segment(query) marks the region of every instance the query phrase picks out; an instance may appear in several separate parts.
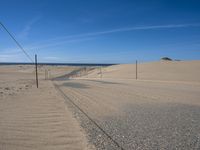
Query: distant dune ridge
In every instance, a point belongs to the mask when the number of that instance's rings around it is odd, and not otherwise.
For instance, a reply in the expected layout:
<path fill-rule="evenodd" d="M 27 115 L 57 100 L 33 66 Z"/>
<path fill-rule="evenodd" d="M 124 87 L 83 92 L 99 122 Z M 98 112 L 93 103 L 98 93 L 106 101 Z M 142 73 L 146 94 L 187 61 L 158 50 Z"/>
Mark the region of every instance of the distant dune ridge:
<path fill-rule="evenodd" d="M 200 82 L 200 60 L 195 60 L 197 61 L 162 61 L 143 63 L 138 63 L 138 79 L 147 80 L 156 80 L 173 81 Z M 134 64 L 121 64 L 119 65 L 115 65 L 107 67 L 98 68 L 90 72 L 87 76 L 87 77 L 94 78 L 101 78 L 99 77 L 106 78 L 120 78 L 131 79 L 135 79 L 136 69 L 136 65 Z"/>

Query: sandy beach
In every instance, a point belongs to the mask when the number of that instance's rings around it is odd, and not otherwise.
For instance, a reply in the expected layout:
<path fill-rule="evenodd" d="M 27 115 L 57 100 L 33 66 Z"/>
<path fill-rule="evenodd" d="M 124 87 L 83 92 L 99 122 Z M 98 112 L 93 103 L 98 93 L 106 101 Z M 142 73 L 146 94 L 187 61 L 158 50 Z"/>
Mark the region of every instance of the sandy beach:
<path fill-rule="evenodd" d="M 0 7 L 0 110 L 0 150 L 200 150 L 200 24 L 200 1 L 196 0 L 187 1 L 173 0 L 126 0 L 58 0 L 1 0 Z"/>
<path fill-rule="evenodd" d="M 35 87 L 33 66 L 0 66 L 0 144 L 0 149 L 86 149 L 170 149 L 200 149 L 200 82 L 200 61 L 159 61 L 157 62 L 138 64 L 138 80 L 135 79 L 135 64 L 116 65 L 107 67 L 96 67 L 96 69 L 80 69 L 80 67 L 72 67 L 44 66 L 39 68 L 39 90 Z M 50 70 L 52 80 L 44 80 L 46 68 Z M 75 70 L 79 70 L 75 75 L 67 76 Z"/>
<path fill-rule="evenodd" d="M 0 66 L 0 149 L 5 150 L 16 150 L 39 149 L 43 150 L 45 149 L 50 150 L 57 149 L 94 149 L 89 145 L 84 132 L 77 121 L 74 118 L 72 114 L 68 109 L 64 101 L 60 95 L 56 92 L 53 85 L 51 81 L 44 80 L 44 74 L 42 69 L 39 69 L 40 80 L 38 90 L 36 87 L 34 79 L 34 66 Z M 53 70 L 57 71 L 56 74 L 60 74 L 59 70 L 64 67 L 62 67 L 58 67 Z M 65 66 L 64 73 L 70 69 Z"/>

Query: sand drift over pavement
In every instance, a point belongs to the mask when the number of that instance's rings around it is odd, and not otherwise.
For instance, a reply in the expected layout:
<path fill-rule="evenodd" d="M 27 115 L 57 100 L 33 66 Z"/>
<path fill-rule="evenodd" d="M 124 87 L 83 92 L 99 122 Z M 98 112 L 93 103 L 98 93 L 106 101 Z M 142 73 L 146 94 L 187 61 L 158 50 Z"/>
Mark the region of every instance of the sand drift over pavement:
<path fill-rule="evenodd" d="M 135 80 L 135 64 L 115 65 L 107 67 L 86 67 L 52 66 L 39 66 L 39 90 L 35 86 L 34 66 L 15 65 L 13 66 L 0 66 L 0 149 L 18 150 L 27 149 L 54 149 L 58 150 L 65 149 L 124 149 L 128 150 L 137 149 L 200 149 L 200 143 L 200 61 L 162 61 L 157 62 L 138 64 L 138 80 Z M 45 70 L 49 72 L 48 79 L 54 80 L 45 80 Z"/>
<path fill-rule="evenodd" d="M 120 65 L 116 65 L 108 67 L 97 68 L 86 73 L 82 72 L 70 79 L 65 79 L 54 81 L 60 89 L 67 97 L 66 99 L 67 105 L 72 107 L 72 111 L 79 116 L 78 119 L 83 127 L 86 131 L 91 142 L 99 149 L 153 149 L 196 149 L 200 148 L 200 99 L 200 82 L 199 75 L 200 61 L 177 62 L 160 61 L 162 62 L 158 62 L 139 64 L 139 80 L 135 80 L 135 64 Z M 80 112 L 75 107 L 71 105 L 70 101 L 76 104 L 85 113 L 116 142 L 118 146 L 113 142 L 90 121 Z"/>

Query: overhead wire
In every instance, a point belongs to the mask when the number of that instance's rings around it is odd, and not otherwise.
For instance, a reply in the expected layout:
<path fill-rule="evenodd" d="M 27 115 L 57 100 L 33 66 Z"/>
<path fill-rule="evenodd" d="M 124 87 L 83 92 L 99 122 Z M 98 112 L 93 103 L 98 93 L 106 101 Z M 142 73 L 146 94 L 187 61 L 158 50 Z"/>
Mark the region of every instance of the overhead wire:
<path fill-rule="evenodd" d="M 9 33 L 9 31 L 6 27 L 1 21 L 0 24 L 3 28 L 9 35 L 17 45 L 27 57 L 33 64 L 34 62 L 33 60 L 30 56 L 21 45 L 11 33 L 10 31 Z"/>

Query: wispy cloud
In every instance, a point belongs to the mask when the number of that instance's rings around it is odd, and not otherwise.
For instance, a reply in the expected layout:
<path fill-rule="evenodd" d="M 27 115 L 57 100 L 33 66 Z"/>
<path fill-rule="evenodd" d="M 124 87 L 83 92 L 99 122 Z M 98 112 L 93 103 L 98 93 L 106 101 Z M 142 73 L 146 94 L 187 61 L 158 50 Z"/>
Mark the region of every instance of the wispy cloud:
<path fill-rule="evenodd" d="M 86 41 L 94 39 L 94 37 L 84 37 L 86 38 L 81 38 L 69 39 L 65 39 L 57 41 L 51 42 L 46 42 L 38 44 L 37 43 L 32 45 L 33 46 L 29 46 L 25 49 L 32 50 L 37 49 L 41 49 L 51 47 L 53 47 L 69 43 L 75 43 L 79 42 Z"/>
<path fill-rule="evenodd" d="M 12 61 L 17 62 L 21 61 L 26 61 L 26 60 L 22 51 L 18 48 L 7 48 L 0 52 L 0 61 L 5 62 L 10 62 Z M 34 45 L 24 46 L 25 50 L 29 53 L 30 51 L 39 50 L 39 51 L 46 48 L 61 45 L 68 43 L 78 42 L 90 40 L 95 38 L 91 37 L 90 38 L 86 38 L 66 40 L 57 41 L 52 43 L 52 42 L 40 44 L 41 45 L 36 44 Z M 58 61 L 62 59 L 57 57 L 51 56 L 42 58 L 44 61 Z"/>
<path fill-rule="evenodd" d="M 180 28 L 199 27 L 200 27 L 200 23 L 195 23 L 197 24 L 175 24 L 163 25 L 145 26 L 138 26 L 119 28 L 115 29 L 107 30 L 102 31 L 85 33 L 81 34 L 77 34 L 68 36 L 63 36 L 50 39 L 48 39 L 44 41 L 27 46 L 24 46 L 26 50 L 35 50 L 35 49 L 39 50 L 50 47 L 53 47 L 66 44 L 69 43 L 75 43 L 83 41 L 92 40 L 96 37 L 98 36 L 115 33 L 122 32 L 134 31 L 143 30 L 157 30 L 161 29 L 163 30 L 167 29 Z M 29 31 L 31 30 L 31 26 L 41 18 L 39 17 L 40 18 L 36 18 L 31 21 L 27 25 L 24 29 L 24 36 L 27 36 Z M 4 55 L 10 52 L 11 53 L 18 53 L 19 49 L 13 49 L 15 50 L 9 49 L 5 50 L 7 51 L 3 51 L 6 53 L 3 53 Z M 3 58 L 3 57 L 4 56 L 0 57 Z M 6 58 L 5 56 L 4 58 Z M 47 57 L 46 59 L 48 59 Z"/>
<path fill-rule="evenodd" d="M 0 55 L 4 55 L 17 54 L 22 51 L 20 49 L 11 47 L 12 48 L 7 48 L 3 49 L 0 51 Z"/>
<path fill-rule="evenodd" d="M 140 26 L 128 27 L 120 28 L 109 30 L 107 30 L 103 31 L 86 33 L 73 35 L 67 36 L 63 36 L 50 39 L 48 39 L 39 43 L 36 43 L 31 46 L 28 46 L 27 49 L 31 50 L 52 47 L 65 44 L 68 43 L 75 43 L 77 42 L 90 40 L 94 39 L 95 36 L 99 36 L 109 34 L 121 32 L 135 31 L 138 30 L 151 30 L 166 29 L 179 28 L 196 27 L 200 27 L 200 23 L 195 23 L 197 24 L 175 24 L 163 25 L 145 26 Z"/>
<path fill-rule="evenodd" d="M 22 61 L 20 62 L 24 61 L 22 59 L 22 55 L 20 54 L 11 54 L 7 55 L 5 54 L 0 54 L 0 62 L 13 62 Z"/>
<path fill-rule="evenodd" d="M 153 30 L 164 29 L 181 28 L 196 27 L 200 27 L 200 23 L 195 23 L 197 24 L 175 24 L 163 25 L 145 26 L 141 26 L 127 27 L 114 29 L 102 31 L 85 33 L 66 36 L 57 37 L 50 39 L 45 40 L 41 42 L 33 44 L 30 46 L 26 46 L 25 48 L 30 50 L 33 49 L 39 49 L 43 48 L 52 47 L 65 44 L 68 43 L 75 43 L 77 42 L 90 40 L 94 39 L 95 36 L 99 36 L 109 34 L 121 32 L 135 31 L 138 30 Z M 31 21 L 30 22 L 24 30 L 24 35 L 27 35 L 30 30 L 31 26 L 37 21 L 40 19 L 39 18 L 36 18 Z"/>
<path fill-rule="evenodd" d="M 47 57 L 43 57 L 43 60 L 54 61 L 61 59 L 58 57 L 53 56 L 49 56 Z"/>
<path fill-rule="evenodd" d="M 103 31 L 98 32 L 88 33 L 80 35 L 78 36 L 95 36 L 104 34 L 108 34 L 112 33 L 121 32 L 131 31 L 138 30 L 150 30 L 163 29 L 178 28 L 194 27 L 200 27 L 200 24 L 179 24 L 175 25 L 164 25 L 148 26 L 142 26 L 128 27 L 115 29 Z"/>
<path fill-rule="evenodd" d="M 114 29 L 106 30 L 104 31 L 92 32 L 80 34 L 71 35 L 67 36 L 63 36 L 50 39 L 46 40 L 48 41 L 52 41 L 64 39 L 73 38 L 87 37 L 92 36 L 98 36 L 108 34 L 116 33 L 120 32 L 124 32 L 140 30 L 153 30 L 164 29 L 181 28 L 198 27 L 200 27 L 200 23 L 196 23 L 194 24 L 175 24 L 161 25 L 145 26 L 140 26 L 126 27 Z"/>
<path fill-rule="evenodd" d="M 22 38 L 27 38 L 27 36 L 28 36 L 30 31 L 31 31 L 33 25 L 40 20 L 41 16 L 36 16 L 38 17 L 35 17 L 29 21 L 27 23 L 23 29 L 19 34 L 18 37 L 24 39 Z"/>

